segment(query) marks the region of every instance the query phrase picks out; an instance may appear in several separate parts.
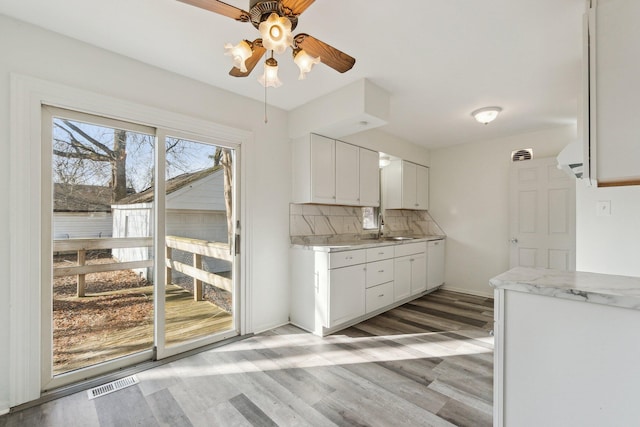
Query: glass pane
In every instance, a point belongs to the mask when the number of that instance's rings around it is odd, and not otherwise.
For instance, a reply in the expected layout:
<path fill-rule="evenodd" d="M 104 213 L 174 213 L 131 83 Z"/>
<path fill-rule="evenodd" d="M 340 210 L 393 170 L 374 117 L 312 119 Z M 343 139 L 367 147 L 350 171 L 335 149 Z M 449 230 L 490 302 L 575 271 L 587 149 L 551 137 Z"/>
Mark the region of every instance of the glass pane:
<path fill-rule="evenodd" d="M 86 367 L 151 348 L 153 344 L 153 288 L 150 280 L 152 275 L 152 203 L 146 197 L 153 182 L 154 136 L 62 118 L 54 118 L 52 135 L 53 229 L 53 302 L 53 375 Z"/>
<path fill-rule="evenodd" d="M 165 307 L 165 339 L 168 347 L 195 339 L 213 335 L 233 328 L 233 262 L 230 245 L 233 234 L 233 151 L 204 143 L 174 138 L 166 138 L 166 256 L 168 260 Z"/>

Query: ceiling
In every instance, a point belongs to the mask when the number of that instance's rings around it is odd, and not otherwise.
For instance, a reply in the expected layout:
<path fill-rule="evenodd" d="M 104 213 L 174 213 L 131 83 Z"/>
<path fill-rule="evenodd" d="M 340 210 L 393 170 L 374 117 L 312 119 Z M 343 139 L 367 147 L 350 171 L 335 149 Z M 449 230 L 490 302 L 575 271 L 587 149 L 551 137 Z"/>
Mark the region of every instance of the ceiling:
<path fill-rule="evenodd" d="M 269 90 L 268 104 L 290 110 L 365 77 L 391 94 L 391 115 L 389 123 L 380 129 L 408 141 L 430 148 L 491 139 L 563 125 L 575 123 L 580 82 L 583 0 L 317 0 L 301 16 L 295 33 L 305 32 L 355 57 L 357 61 L 352 71 L 341 74 L 319 63 L 304 81 L 297 81 L 298 70 L 290 57 L 290 50 L 278 57 L 284 86 Z M 257 38 L 258 31 L 252 26 L 173 0 L 0 0 L 0 13 L 8 15 L 144 62 L 260 101 L 264 100 L 264 88 L 256 81 L 261 65 L 246 79 L 228 76 L 230 58 L 223 55 L 224 43 Z M 494 105 L 502 107 L 503 111 L 496 121 L 488 125 L 476 123 L 469 114 L 473 109 Z M 250 0 L 227 0 L 230 4 L 248 11 Z"/>

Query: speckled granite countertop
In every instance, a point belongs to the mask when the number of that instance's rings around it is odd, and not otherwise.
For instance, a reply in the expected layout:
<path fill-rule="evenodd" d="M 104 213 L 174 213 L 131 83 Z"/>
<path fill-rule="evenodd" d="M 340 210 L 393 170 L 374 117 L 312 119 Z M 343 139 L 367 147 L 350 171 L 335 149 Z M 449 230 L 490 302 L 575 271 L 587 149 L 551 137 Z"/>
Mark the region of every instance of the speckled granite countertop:
<path fill-rule="evenodd" d="M 583 272 L 571 272 L 546 269 L 518 267 L 490 279 L 491 286 L 497 289 L 502 289 L 573 300 L 582 301 L 619 307 L 640 310 L 640 277 L 621 276 Z"/>
<path fill-rule="evenodd" d="M 443 235 L 430 235 L 428 236 L 418 236 L 405 240 L 389 240 L 389 238 L 377 239 L 354 239 L 350 240 L 325 242 L 319 241 L 304 243 L 295 243 L 291 245 L 292 248 L 331 252 L 335 252 L 347 250 L 362 249 L 373 247 L 396 245 L 415 243 L 428 241 L 445 239 L 447 237 Z"/>

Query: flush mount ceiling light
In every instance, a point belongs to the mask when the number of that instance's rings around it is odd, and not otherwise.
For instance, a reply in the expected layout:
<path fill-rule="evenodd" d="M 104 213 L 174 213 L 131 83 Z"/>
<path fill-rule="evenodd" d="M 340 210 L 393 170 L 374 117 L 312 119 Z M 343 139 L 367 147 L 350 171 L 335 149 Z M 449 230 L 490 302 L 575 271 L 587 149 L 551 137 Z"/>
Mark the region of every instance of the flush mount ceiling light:
<path fill-rule="evenodd" d="M 494 120 L 503 109 L 499 107 L 485 107 L 475 110 L 471 114 L 478 122 L 486 125 Z"/>
<path fill-rule="evenodd" d="M 248 12 L 217 0 L 177 0 L 182 2 L 226 16 L 241 22 L 249 22 L 260 31 L 261 38 L 256 39 L 252 42 L 245 40 L 235 46 L 231 44 L 225 45 L 225 54 L 233 57 L 233 67 L 229 73 L 233 77 L 245 77 L 250 74 L 267 50 L 271 50 L 271 57 L 265 61 L 265 72 L 258 80 L 266 87 L 278 87 L 281 83 L 277 76 L 277 63 L 273 57 L 274 53 L 279 54 L 284 53 L 288 47 L 292 47 L 294 60 L 300 71 L 299 79 L 303 79 L 315 64 L 321 62 L 339 72 L 343 73 L 351 69 L 355 63 L 354 58 L 327 44 L 307 34 L 302 33 L 294 36 L 292 32 L 298 24 L 298 17 L 316 0 L 250 0 L 250 8 Z M 267 78 L 267 68 L 271 78 Z M 274 69 L 273 61 L 276 65 Z"/>

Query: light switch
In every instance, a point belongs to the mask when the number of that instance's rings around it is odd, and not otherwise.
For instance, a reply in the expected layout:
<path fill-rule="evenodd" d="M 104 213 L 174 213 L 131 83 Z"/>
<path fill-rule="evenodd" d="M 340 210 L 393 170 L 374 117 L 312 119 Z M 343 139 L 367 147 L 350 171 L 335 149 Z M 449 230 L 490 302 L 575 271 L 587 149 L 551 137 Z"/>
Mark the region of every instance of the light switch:
<path fill-rule="evenodd" d="M 611 214 L 611 203 L 610 199 L 605 201 L 598 201 L 597 204 L 597 216 L 610 216 Z"/>

